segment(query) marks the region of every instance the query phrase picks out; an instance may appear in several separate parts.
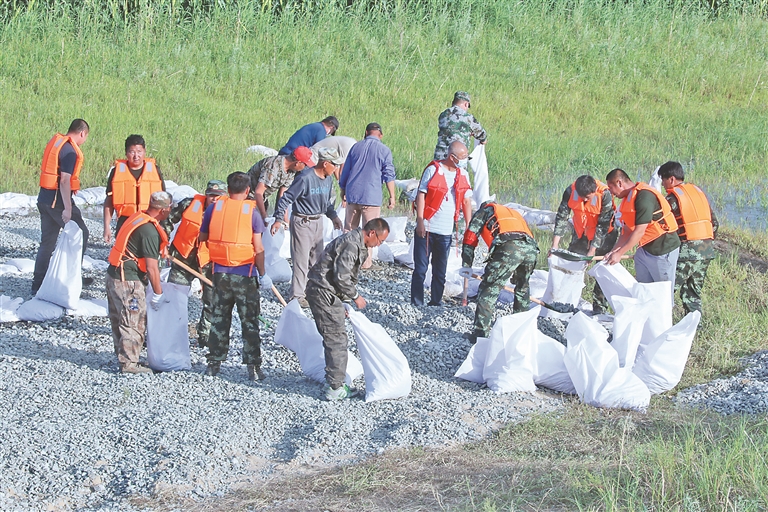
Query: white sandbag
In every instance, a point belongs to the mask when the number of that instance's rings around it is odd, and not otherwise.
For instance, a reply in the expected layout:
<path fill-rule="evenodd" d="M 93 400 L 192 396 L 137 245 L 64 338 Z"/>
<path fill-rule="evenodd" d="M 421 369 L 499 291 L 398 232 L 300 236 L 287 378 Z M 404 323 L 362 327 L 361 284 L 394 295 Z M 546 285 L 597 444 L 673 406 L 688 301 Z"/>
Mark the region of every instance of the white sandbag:
<path fill-rule="evenodd" d="M 74 221 L 68 221 L 60 234 L 47 271 L 40 287 L 36 294 L 37 298 L 48 301 L 69 309 L 73 309 L 77 307 L 82 289 L 82 272 L 81 261 L 83 246 L 82 231 Z"/>
<path fill-rule="evenodd" d="M 471 346 L 468 354 L 465 360 L 457 370 L 453 377 L 481 384 L 486 383 L 483 377 L 483 373 L 489 344 L 489 339 L 484 337 L 478 337 L 475 344 Z"/>
<path fill-rule="evenodd" d="M 553 231 L 556 213 L 552 211 L 533 208 L 515 203 L 507 203 L 506 206 L 519 212 L 523 217 L 529 226 L 533 226 L 539 229 Z"/>
<path fill-rule="evenodd" d="M 659 174 L 660 165 L 652 173 L 648 183 L 650 187 L 654 188 L 661 193 L 666 194 L 666 192 L 663 188 L 662 180 Z"/>
<path fill-rule="evenodd" d="M 406 196 L 409 202 L 413 203 L 415 200 L 418 192 L 418 188 L 420 180 L 419 178 L 410 178 L 412 179 L 400 180 L 395 180 L 396 188 L 400 190 L 402 194 Z"/>
<path fill-rule="evenodd" d="M 612 297 L 616 296 L 633 297 L 632 288 L 638 282 L 621 264 L 607 265 L 601 261 L 601 262 L 593 266 L 587 273 L 596 279 L 611 306 L 615 308 Z"/>
<path fill-rule="evenodd" d="M 14 258 L 6 261 L 6 264 L 15 266 L 19 272 L 24 273 L 33 273 L 34 271 L 35 261 L 31 259 L 25 258 Z"/>
<path fill-rule="evenodd" d="M 365 401 L 369 402 L 379 400 L 400 398 L 408 395 L 411 390 L 411 371 L 406 358 L 386 330 L 379 324 L 371 322 L 363 313 L 353 310 L 351 306 L 344 304 L 355 334 L 357 345 L 364 371 L 366 387 Z"/>
<path fill-rule="evenodd" d="M 586 339 L 592 339 L 603 343 L 607 343 L 608 332 L 595 320 L 581 312 L 577 312 L 569 321 L 564 335 L 567 341 L 567 348 L 574 347 Z"/>
<path fill-rule="evenodd" d="M 162 284 L 164 303 L 157 312 L 149 305 L 154 295 L 151 284 L 147 288 L 146 300 L 147 304 L 147 362 L 150 368 L 157 371 L 191 370 L 189 343 L 188 320 L 187 308 L 189 287 L 167 282 Z"/>
<path fill-rule="evenodd" d="M 295 352 L 299 360 L 303 373 L 316 382 L 325 383 L 325 360 L 322 336 L 318 332 L 314 321 L 306 316 L 299 305 L 298 300 L 294 299 L 284 308 L 275 330 L 274 341 Z M 361 362 L 349 351 L 345 382 L 351 385 L 354 380 L 363 374 L 363 368 Z"/>
<path fill-rule="evenodd" d="M 488 163 L 485 148 L 485 144 L 476 143 L 475 147 L 470 156 L 469 165 L 473 172 L 473 199 L 477 204 L 477 206 L 490 199 L 489 188 Z"/>
<path fill-rule="evenodd" d="M 646 384 L 651 394 L 657 394 L 674 388 L 681 379 L 701 316 L 700 312 L 695 311 L 686 315 L 682 320 L 662 334 L 645 348 L 643 352 L 636 360 L 633 373 Z"/>
<path fill-rule="evenodd" d="M 462 267 L 462 261 L 461 256 L 456 247 L 452 246 L 449 250 L 446 271 L 445 285 L 443 295 L 445 297 L 456 297 L 463 294 L 463 278 L 458 274 L 458 270 Z M 432 268 L 430 264 L 425 275 L 425 281 L 424 283 L 425 289 L 431 289 L 432 272 Z M 472 284 L 476 287 L 478 285 Z"/>
<path fill-rule="evenodd" d="M 286 259 L 279 254 L 286 234 L 285 230 L 279 230 L 273 237 L 270 233 L 271 226 L 274 222 L 274 219 L 270 219 L 262 235 L 262 240 L 265 252 L 265 270 L 274 283 L 290 282 L 292 275 L 292 270 L 290 265 Z"/>
<path fill-rule="evenodd" d="M 530 296 L 541 299 L 546 291 L 548 280 L 549 282 L 549 272 L 541 269 L 535 269 L 529 279 Z"/>
<path fill-rule="evenodd" d="M 535 308 L 528 311 L 502 317 L 495 322 L 489 337 L 489 342 L 483 374 L 483 378 L 491 390 L 498 393 L 526 391 L 531 392 L 536 390 L 531 367 L 531 346 L 536 338 L 538 310 Z"/>
<path fill-rule="evenodd" d="M 547 286 L 543 296 L 542 300 L 549 303 L 556 302 L 565 304 L 569 304 L 575 307 L 578 306 L 582 291 L 585 285 L 584 281 L 584 277 L 586 266 L 586 262 L 579 261 L 573 262 L 553 255 L 548 257 L 549 272 Z M 546 308 L 542 308 L 541 316 L 547 316 L 558 317 L 564 315 Z"/>
<path fill-rule="evenodd" d="M 5 274 L 15 274 L 20 273 L 19 269 L 16 266 L 8 264 L 0 264 L 0 276 L 4 275 Z"/>
<path fill-rule="evenodd" d="M 389 217 L 384 219 L 389 225 L 390 230 L 385 242 L 407 242 L 407 238 L 405 232 L 407 225 L 408 218 L 404 216 L 399 217 Z"/>
<path fill-rule="evenodd" d="M 108 304 L 107 300 L 101 299 L 79 299 L 76 308 L 67 309 L 67 315 L 83 317 L 108 317 Z"/>
<path fill-rule="evenodd" d="M 536 385 L 545 387 L 562 393 L 575 394 L 576 390 L 571 379 L 564 362 L 565 346 L 556 340 L 537 330 L 535 334 L 535 341 L 531 346 L 533 353 L 530 359 L 533 380 Z"/>
<path fill-rule="evenodd" d="M 401 265 L 414 269 L 413 250 L 414 243 L 412 239 L 405 249 L 401 244 L 397 243 L 390 244 L 390 247 L 392 250 L 395 262 Z"/>
<path fill-rule="evenodd" d="M 184 199 L 191 198 L 199 193 L 193 188 L 189 186 L 185 185 L 177 185 L 173 182 L 169 180 L 165 180 L 166 190 L 172 196 L 174 203 L 178 203 L 184 200 Z"/>
<path fill-rule="evenodd" d="M 380 261 L 384 263 L 394 263 L 394 255 L 388 243 L 384 241 L 380 246 L 373 248 L 372 255 L 372 260 Z"/>
<path fill-rule="evenodd" d="M 0 213 L 7 213 L 24 214 L 29 210 L 35 208 L 36 210 L 37 196 L 28 196 L 23 194 L 11 192 L 8 192 L 0 194 Z"/>
<path fill-rule="evenodd" d="M 109 268 L 109 264 L 107 261 L 94 259 L 87 255 L 84 255 L 82 263 L 82 270 L 98 270 L 105 271 Z"/>
<path fill-rule="evenodd" d="M 673 322 L 672 313 L 673 308 L 672 299 L 672 283 L 669 281 L 663 281 L 652 283 L 636 283 L 632 289 L 632 296 L 644 302 L 652 302 L 654 305 L 653 312 L 648 317 L 644 325 L 640 343 L 640 350 L 655 340 L 663 333 L 672 326 Z"/>
<path fill-rule="evenodd" d="M 247 153 L 251 153 L 259 155 L 263 155 L 264 158 L 278 155 L 278 151 L 272 148 L 261 145 L 251 145 L 246 150 Z"/>
<path fill-rule="evenodd" d="M 88 204 L 93 205 L 103 204 L 106 198 L 106 187 L 100 186 L 79 190 L 74 197 L 82 200 L 84 204 Z"/>
<path fill-rule="evenodd" d="M 64 310 L 61 306 L 36 298 L 30 300 L 21 304 L 16 311 L 16 316 L 21 320 L 39 322 L 54 320 L 60 317 L 64 314 Z"/>
<path fill-rule="evenodd" d="M 23 302 L 23 298 L 19 297 L 12 299 L 8 296 L 4 295 L 0 295 L 0 323 L 5 322 L 15 322 L 19 320 L 19 318 L 16 313 L 19 307 Z"/>
<path fill-rule="evenodd" d="M 655 308 L 653 302 L 631 297 L 614 296 L 613 301 L 615 312 L 613 324 L 613 338 L 611 344 L 618 355 L 620 368 L 627 367 L 631 369 L 634 364 L 643 331 L 649 315 L 655 314 Z"/>
<path fill-rule="evenodd" d="M 343 234 L 343 229 L 335 229 L 333 225 L 333 221 L 325 215 L 322 216 L 323 228 L 323 239 L 325 246 L 337 237 Z M 345 207 L 340 206 L 335 210 L 343 226 L 345 220 L 346 212 Z"/>

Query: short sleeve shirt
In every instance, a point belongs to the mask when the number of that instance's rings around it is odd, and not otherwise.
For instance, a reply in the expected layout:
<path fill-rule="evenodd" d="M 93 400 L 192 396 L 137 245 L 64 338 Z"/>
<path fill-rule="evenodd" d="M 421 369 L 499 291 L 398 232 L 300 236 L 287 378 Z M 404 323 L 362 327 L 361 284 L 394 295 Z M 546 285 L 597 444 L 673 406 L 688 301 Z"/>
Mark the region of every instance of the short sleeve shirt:
<path fill-rule="evenodd" d="M 160 255 L 160 236 L 153 223 L 146 223 L 135 230 L 128 239 L 127 247 L 127 251 L 134 255 L 139 259 L 146 258 L 158 260 Z M 146 284 L 148 283 L 147 273 L 140 271 L 137 262 L 133 260 L 128 260 L 123 265 L 123 270 L 125 281 L 140 281 Z M 112 266 L 108 267 L 108 274 L 115 279 L 121 279 L 121 273 L 119 268 Z"/>
<path fill-rule="evenodd" d="M 425 220 L 426 231 L 441 235 L 449 235 L 453 234 L 455 209 L 456 209 L 454 184 L 456 176 L 456 172 L 448 169 L 441 164 L 437 164 L 441 167 L 445 179 L 449 189 L 439 209 L 430 220 Z M 435 174 L 436 170 L 434 165 L 430 165 L 424 172 L 419 187 L 419 192 L 427 193 L 428 185 Z M 465 194 L 465 198 L 471 198 L 473 193 L 470 188 Z M 461 171 L 466 175 L 468 183 L 470 181 L 466 171 Z"/>
<path fill-rule="evenodd" d="M 251 179 L 251 187 L 253 191 L 259 183 L 263 183 L 266 188 L 264 194 L 265 199 L 282 187 L 289 187 L 297 174 L 284 170 L 284 166 L 285 156 L 281 155 L 264 158 L 252 166 L 248 173 Z"/>
<path fill-rule="evenodd" d="M 213 267 L 214 273 L 223 273 L 234 274 L 249 277 L 258 276 L 258 272 L 254 264 L 246 264 L 238 266 L 225 266 L 214 262 Z M 257 208 L 253 208 L 252 217 L 252 226 L 253 234 L 261 234 L 264 230 L 264 226 L 262 218 Z M 204 213 L 200 231 L 202 233 L 208 233 L 214 207 L 216 203 L 215 202 L 208 206 Z"/>
<path fill-rule="evenodd" d="M 635 225 L 648 224 L 653 220 L 657 220 L 661 219 L 662 215 L 659 211 L 661 206 L 656 196 L 652 192 L 645 190 L 639 190 L 635 202 L 635 208 L 636 212 L 635 221 Z M 679 236 L 676 231 L 672 231 L 643 246 L 643 249 L 652 255 L 657 256 L 666 254 L 674 250 L 680 246 Z"/>

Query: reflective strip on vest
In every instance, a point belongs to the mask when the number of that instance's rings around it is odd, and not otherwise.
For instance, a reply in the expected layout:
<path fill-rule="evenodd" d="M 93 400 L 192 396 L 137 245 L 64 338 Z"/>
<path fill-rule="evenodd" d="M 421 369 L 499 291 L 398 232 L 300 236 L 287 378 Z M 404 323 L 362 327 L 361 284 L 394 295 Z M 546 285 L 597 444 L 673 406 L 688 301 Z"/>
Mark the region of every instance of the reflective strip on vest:
<path fill-rule="evenodd" d="M 115 164 L 115 170 L 112 180 L 112 200 L 113 206 L 118 216 L 129 216 L 138 211 L 146 211 L 149 207 L 149 202 L 151 194 L 158 191 L 162 191 L 163 186 L 154 160 L 147 158 L 144 163 L 144 168 L 138 180 L 135 179 L 128 168 L 126 160 L 118 160 Z"/>
<path fill-rule="evenodd" d="M 235 200 L 227 197 L 223 197 L 216 201 L 212 214 L 208 232 L 208 247 L 211 261 L 224 266 L 232 267 L 247 264 L 253 264 L 255 253 L 253 245 L 253 228 L 252 223 L 253 211 L 256 207 L 255 201 L 249 200 Z"/>
<path fill-rule="evenodd" d="M 674 187 L 670 192 L 676 197 L 678 204 L 680 216 L 675 218 L 679 225 L 678 233 L 682 241 L 689 241 L 709 239 L 714 239 L 714 233 L 711 216 L 711 210 L 710 205 L 706 196 L 700 188 L 695 185 L 683 183 Z"/>

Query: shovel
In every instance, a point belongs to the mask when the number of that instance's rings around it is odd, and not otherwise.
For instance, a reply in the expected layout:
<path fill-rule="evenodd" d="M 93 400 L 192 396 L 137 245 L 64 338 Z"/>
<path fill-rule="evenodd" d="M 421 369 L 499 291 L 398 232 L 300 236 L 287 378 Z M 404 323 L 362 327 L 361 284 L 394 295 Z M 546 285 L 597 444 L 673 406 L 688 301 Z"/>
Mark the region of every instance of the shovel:
<path fill-rule="evenodd" d="M 588 262 L 604 260 L 605 256 L 587 256 L 576 253 L 562 249 L 551 249 L 550 254 L 561 258 L 568 261 L 584 261 Z M 621 258 L 623 260 L 631 258 L 629 255 L 623 255 Z"/>
<path fill-rule="evenodd" d="M 575 313 L 579 311 L 578 309 L 573 306 L 569 304 L 551 304 L 535 298 L 531 296 L 528 299 L 535 303 L 546 308 L 559 313 Z M 504 286 L 503 289 L 511 293 L 514 293 L 514 288 L 509 286 Z M 482 280 L 482 276 L 476 275 L 478 274 L 473 274 L 472 277 L 479 280 Z"/>

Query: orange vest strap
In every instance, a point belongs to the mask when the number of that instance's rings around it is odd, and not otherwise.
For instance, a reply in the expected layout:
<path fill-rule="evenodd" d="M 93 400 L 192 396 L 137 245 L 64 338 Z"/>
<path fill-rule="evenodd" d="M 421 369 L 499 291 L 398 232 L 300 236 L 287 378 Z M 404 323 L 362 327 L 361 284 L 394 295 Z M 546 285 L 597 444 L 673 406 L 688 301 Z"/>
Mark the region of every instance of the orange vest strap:
<path fill-rule="evenodd" d="M 711 216 L 711 208 L 707 197 L 700 188 L 693 184 L 681 183 L 668 192 L 677 198 L 679 214 L 676 218 L 679 226 L 678 233 L 682 241 L 714 239 L 714 231 Z"/>

